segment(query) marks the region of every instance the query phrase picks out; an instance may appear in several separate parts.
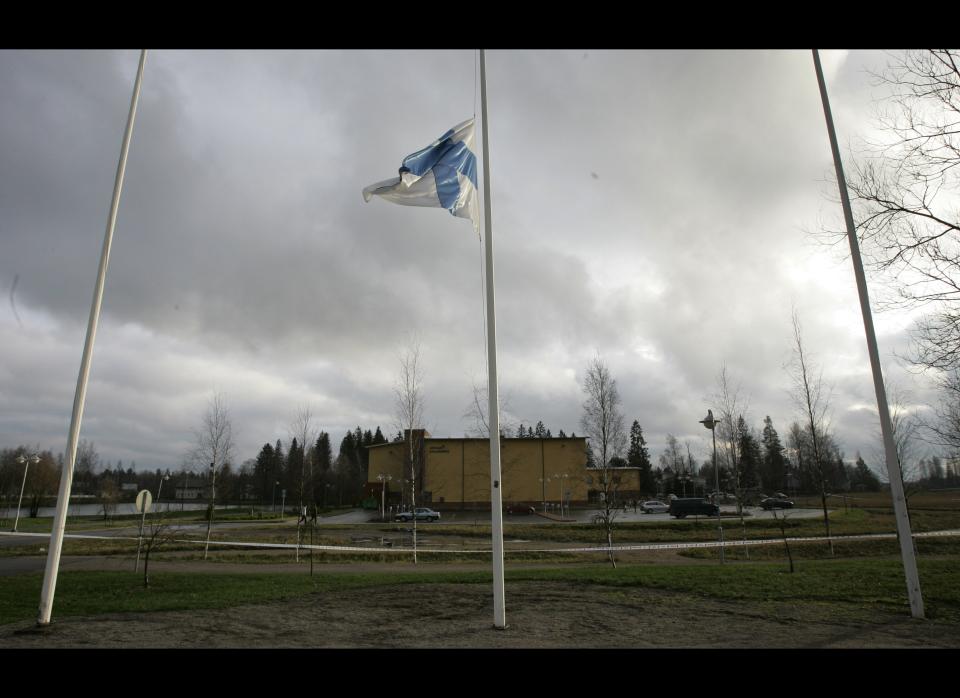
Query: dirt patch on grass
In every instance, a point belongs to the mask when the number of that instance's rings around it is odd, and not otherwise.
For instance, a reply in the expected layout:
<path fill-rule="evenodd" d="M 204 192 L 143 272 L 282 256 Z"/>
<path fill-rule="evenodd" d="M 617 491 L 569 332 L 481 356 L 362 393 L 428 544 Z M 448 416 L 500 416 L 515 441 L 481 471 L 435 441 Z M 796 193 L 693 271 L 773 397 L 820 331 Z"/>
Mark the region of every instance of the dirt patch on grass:
<path fill-rule="evenodd" d="M 0 647 L 33 648 L 647 648 L 804 648 L 960 647 L 960 635 L 955 624 L 911 619 L 908 615 L 852 605 L 838 614 L 837 605 L 723 602 L 675 592 L 559 582 L 507 581 L 506 592 L 508 629 L 493 629 L 492 589 L 487 584 L 410 584 L 314 594 L 289 600 L 217 610 L 120 614 L 60 618 L 46 630 L 34 631 L 32 622 L 0 626 Z"/>

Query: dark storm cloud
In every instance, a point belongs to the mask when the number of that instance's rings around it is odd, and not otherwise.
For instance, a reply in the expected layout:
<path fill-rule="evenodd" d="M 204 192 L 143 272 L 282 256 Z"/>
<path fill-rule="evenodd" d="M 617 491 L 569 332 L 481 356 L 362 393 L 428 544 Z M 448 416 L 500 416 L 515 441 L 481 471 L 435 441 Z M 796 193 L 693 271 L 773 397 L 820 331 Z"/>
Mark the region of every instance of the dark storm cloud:
<path fill-rule="evenodd" d="M 428 425 L 437 434 L 461 434 L 472 425 L 461 416 L 485 376 L 481 246 L 469 224 L 442 211 L 361 202 L 362 187 L 395 174 L 401 159 L 475 112 L 475 56 L 470 52 L 155 52 L 149 54 L 113 250 L 84 428 L 105 454 L 144 466 L 177 465 L 212 389 L 228 395 L 238 437 L 238 462 L 253 456 L 263 442 L 284 438 L 298 405 L 311 403 L 319 425 L 338 438 L 351 427 L 392 429 L 393 385 L 399 350 L 412 333 L 420 338 L 427 375 Z M 841 260 L 810 244 L 805 231 L 822 215 L 837 215 L 821 197 L 830 162 L 809 52 L 593 52 L 491 52 L 487 57 L 500 381 L 517 418 L 579 432 L 582 368 L 599 351 L 621 384 L 628 421 L 640 419 L 656 457 L 668 432 L 702 441 L 699 425 L 724 362 L 750 395 L 752 425 L 770 413 L 783 434 L 793 416 L 783 367 L 790 357 L 790 307 L 796 305 L 826 366 L 865 364 L 851 275 Z M 21 328 L 11 312 L 0 326 L 16 339 L 4 345 L 3 396 L 31 395 L 29 404 L 0 414 L 2 443 L 64 442 L 80 350 L 137 58 L 134 51 L 113 52 L 5 52 L 0 55 L 0 284 L 8 290 L 16 276 Z M 824 54 L 843 134 L 864 123 L 865 81 L 852 61 Z M 836 407 L 851 450 L 871 441 L 867 417 L 848 406 L 870 403 L 870 375 L 862 371 L 839 386 Z"/>

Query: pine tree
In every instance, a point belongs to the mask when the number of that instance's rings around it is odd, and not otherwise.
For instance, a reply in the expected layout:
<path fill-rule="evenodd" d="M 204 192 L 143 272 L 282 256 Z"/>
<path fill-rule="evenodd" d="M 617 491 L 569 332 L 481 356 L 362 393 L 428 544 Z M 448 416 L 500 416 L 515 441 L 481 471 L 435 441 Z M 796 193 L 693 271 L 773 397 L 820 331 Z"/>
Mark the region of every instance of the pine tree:
<path fill-rule="evenodd" d="M 270 443 L 265 443 L 262 448 L 257 457 L 254 472 L 261 504 L 268 499 L 272 497 L 272 491 L 275 483 L 274 474 L 274 450 Z"/>
<path fill-rule="evenodd" d="M 561 429 L 558 434 L 558 437 L 556 438 L 567 438 L 566 435 L 562 429 Z"/>
<path fill-rule="evenodd" d="M 767 416 L 764 421 L 764 428 L 762 434 L 763 455 L 760 476 L 762 487 L 771 492 L 782 491 L 786 487 L 787 461 L 783 454 L 784 448 L 776 431 L 773 426 L 771 418 Z"/>
<path fill-rule="evenodd" d="M 317 470 L 319 477 L 314 478 L 314 486 L 313 499 L 314 503 L 325 501 L 325 490 L 331 475 L 330 471 L 333 459 L 329 435 L 326 431 L 321 431 L 315 445 L 315 455 Z"/>
<path fill-rule="evenodd" d="M 533 435 L 537 438 L 546 438 L 547 434 L 547 431 L 542 421 L 538 421 Z"/>
<path fill-rule="evenodd" d="M 653 476 L 652 467 L 642 429 L 637 419 L 631 426 L 627 459 L 628 466 L 639 468 L 639 480 L 641 492 L 651 494 L 656 491 L 656 483 Z"/>
<path fill-rule="evenodd" d="M 281 440 L 278 439 L 274 448 L 274 457 L 273 472 L 274 482 L 280 481 L 280 488 L 287 489 L 286 458 L 282 446 Z M 276 492 L 278 503 L 281 501 L 281 492 Z"/>
<path fill-rule="evenodd" d="M 877 476 L 867 465 L 862 458 L 858 455 L 856 466 L 857 477 L 858 483 L 862 485 L 866 491 L 876 492 L 881 490 L 881 484 Z"/>
<path fill-rule="evenodd" d="M 742 491 L 759 488 L 759 472 L 761 465 L 761 457 L 759 445 L 741 415 L 738 419 L 737 428 L 738 449 L 740 453 L 739 468 L 739 485 Z"/>

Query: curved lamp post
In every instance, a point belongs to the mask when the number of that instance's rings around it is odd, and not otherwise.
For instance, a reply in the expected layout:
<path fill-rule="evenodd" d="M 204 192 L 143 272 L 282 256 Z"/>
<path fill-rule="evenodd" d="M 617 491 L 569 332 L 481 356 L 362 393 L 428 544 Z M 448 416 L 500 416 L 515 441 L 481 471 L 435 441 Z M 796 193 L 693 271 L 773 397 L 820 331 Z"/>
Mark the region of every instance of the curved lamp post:
<path fill-rule="evenodd" d="M 699 422 L 712 432 L 713 448 L 713 458 L 715 469 L 716 482 L 715 497 L 717 500 L 717 517 L 720 546 L 720 562 L 724 565 L 724 544 L 723 531 L 719 508 L 719 473 L 717 459 L 715 431 L 717 423 L 712 414 L 712 410 L 708 409 L 708 413 L 704 420 Z"/>
<path fill-rule="evenodd" d="M 22 482 L 20 497 L 18 503 L 17 513 L 13 529 L 13 532 L 17 532 L 18 524 L 27 475 L 28 469 L 30 463 L 37 464 L 41 460 L 37 454 L 34 454 L 28 457 L 21 455 L 16 458 L 17 462 L 24 465 L 24 474 Z"/>
<path fill-rule="evenodd" d="M 170 479 L 170 474 L 165 474 L 167 475 L 162 476 L 159 481 L 157 499 L 158 507 L 159 509 L 160 495 L 162 490 L 162 486 L 164 482 Z"/>

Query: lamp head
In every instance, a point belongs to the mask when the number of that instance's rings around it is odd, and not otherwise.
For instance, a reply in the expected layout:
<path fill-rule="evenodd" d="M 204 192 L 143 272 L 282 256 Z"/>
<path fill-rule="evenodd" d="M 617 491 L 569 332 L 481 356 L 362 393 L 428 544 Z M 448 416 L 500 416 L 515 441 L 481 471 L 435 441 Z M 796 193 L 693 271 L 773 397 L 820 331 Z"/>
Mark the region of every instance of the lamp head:
<path fill-rule="evenodd" d="M 715 428 L 716 422 L 714 418 L 712 413 L 712 409 L 708 409 L 708 413 L 704 420 L 700 421 L 706 428 L 712 430 Z"/>

